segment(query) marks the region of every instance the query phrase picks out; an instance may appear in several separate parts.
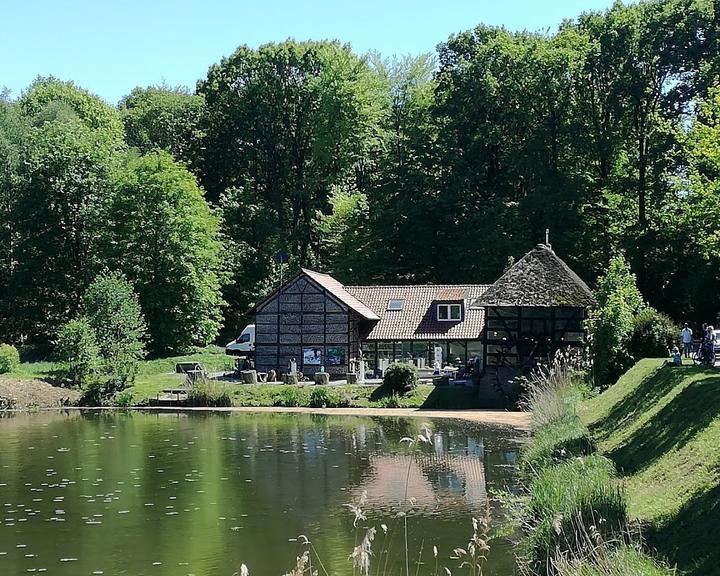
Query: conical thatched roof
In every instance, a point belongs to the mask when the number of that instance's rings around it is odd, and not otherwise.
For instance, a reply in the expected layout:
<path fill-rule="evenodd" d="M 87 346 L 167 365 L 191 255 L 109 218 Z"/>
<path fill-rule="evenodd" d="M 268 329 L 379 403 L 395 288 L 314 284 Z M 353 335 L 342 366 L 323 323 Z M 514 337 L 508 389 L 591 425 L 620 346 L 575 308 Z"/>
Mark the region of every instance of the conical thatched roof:
<path fill-rule="evenodd" d="M 595 301 L 590 289 L 553 251 L 548 245 L 538 244 L 535 248 L 508 269 L 482 296 L 479 303 L 482 306 L 494 306 L 509 307 L 513 306 L 536 307 L 571 307 L 582 308 L 594 305 Z"/>

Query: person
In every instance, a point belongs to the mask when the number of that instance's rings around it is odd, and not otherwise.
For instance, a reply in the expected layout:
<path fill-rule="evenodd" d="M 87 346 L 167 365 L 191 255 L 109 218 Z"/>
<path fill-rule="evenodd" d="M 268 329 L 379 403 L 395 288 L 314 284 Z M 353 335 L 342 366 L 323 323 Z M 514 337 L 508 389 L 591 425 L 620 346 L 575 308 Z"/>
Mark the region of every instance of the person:
<path fill-rule="evenodd" d="M 693 332 L 686 321 L 681 332 L 681 338 L 685 357 L 689 358 L 692 351 L 692 338 Z"/>
<path fill-rule="evenodd" d="M 674 346 L 672 352 L 671 356 L 672 360 L 672 364 L 675 366 L 681 366 L 682 364 L 682 356 L 677 346 Z"/>

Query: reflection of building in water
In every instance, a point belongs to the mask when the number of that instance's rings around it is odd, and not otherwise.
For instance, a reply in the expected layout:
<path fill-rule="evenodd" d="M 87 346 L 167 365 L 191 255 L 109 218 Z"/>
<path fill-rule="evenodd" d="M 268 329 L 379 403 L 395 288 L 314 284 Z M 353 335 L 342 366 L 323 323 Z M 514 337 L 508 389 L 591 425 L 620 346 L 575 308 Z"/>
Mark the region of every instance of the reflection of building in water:
<path fill-rule="evenodd" d="M 431 452 L 408 454 L 372 454 L 369 460 L 369 471 L 361 483 L 352 491 L 357 495 L 365 491 L 367 495 L 367 507 L 402 504 L 405 499 L 407 481 L 407 499 L 413 499 L 415 506 L 422 508 L 452 509 L 461 506 L 465 508 L 475 509 L 484 504 L 487 496 L 483 460 L 475 455 L 459 455 L 444 453 Z"/>

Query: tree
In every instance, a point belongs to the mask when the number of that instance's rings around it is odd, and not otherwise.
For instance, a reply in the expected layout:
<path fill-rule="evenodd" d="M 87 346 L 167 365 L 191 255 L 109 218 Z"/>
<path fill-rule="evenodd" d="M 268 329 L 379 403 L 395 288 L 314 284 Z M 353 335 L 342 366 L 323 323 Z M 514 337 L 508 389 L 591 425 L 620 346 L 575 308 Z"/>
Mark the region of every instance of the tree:
<path fill-rule="evenodd" d="M 189 93 L 186 89 L 163 86 L 139 88 L 133 89 L 130 94 L 121 100 L 118 107 L 124 126 L 125 139 L 128 145 L 137 148 L 143 155 L 157 148 L 169 152 L 177 161 L 182 162 L 192 170 L 197 169 L 202 150 L 204 133 L 201 124 L 205 110 L 204 97 Z"/>
<path fill-rule="evenodd" d="M 372 173 L 367 161 L 377 143 L 376 126 L 383 87 L 366 62 L 352 53 L 349 47 L 335 42 L 287 42 L 252 48 L 242 46 L 209 70 L 207 78 L 198 84 L 198 93 L 206 99 L 205 153 L 201 179 L 212 201 L 220 200 L 224 208 L 224 233 L 235 246 L 242 247 L 245 252 L 232 263 L 232 278 L 226 296 L 229 302 L 227 324 L 236 324 L 253 301 L 252 296 L 268 288 L 273 252 L 283 249 L 297 265 L 317 265 L 322 242 L 317 215 L 331 212 L 330 199 L 334 190 L 361 191 Z"/>
<path fill-rule="evenodd" d="M 597 305 L 590 313 L 587 323 L 590 339 L 590 347 L 593 363 L 593 375 L 596 383 L 603 387 L 611 384 L 632 365 L 634 360 L 629 351 L 628 346 L 633 329 L 633 318 L 646 306 L 636 285 L 636 280 L 623 256 L 616 256 L 611 262 L 606 274 L 599 279 L 596 294 Z"/>
<path fill-rule="evenodd" d="M 222 245 L 218 236 L 219 218 L 209 207 L 193 175 L 166 152 L 154 152 L 142 157 L 129 156 L 114 176 L 112 196 L 103 209 L 103 218 L 106 224 L 102 231 L 100 251 L 109 267 L 124 273 L 137 292 L 150 337 L 149 348 L 155 354 L 187 352 L 193 345 L 206 345 L 216 336 L 220 326 L 223 301 L 220 294 L 223 271 Z"/>
<path fill-rule="evenodd" d="M 13 281 L 6 298 L 17 338 L 26 338 L 35 344 L 46 344 L 62 325 L 79 312 L 82 295 L 93 277 L 98 266 L 95 239 L 103 223 L 97 218 L 108 191 L 109 175 L 116 153 L 123 148 L 121 127 L 116 111 L 98 98 L 67 83 L 51 80 L 37 80 L 19 101 L 19 108 L 31 127 L 18 180 L 15 187 L 11 218 L 14 234 Z"/>
<path fill-rule="evenodd" d="M 14 219 L 17 199 L 17 191 L 22 184 L 21 169 L 29 134 L 29 126 L 20 113 L 18 105 L 0 96 L 0 332 L 13 340 L 17 339 L 17 328 L 14 324 L 18 319 L 12 309 L 10 294 L 15 282 L 14 274 L 17 264 L 17 231 Z"/>
<path fill-rule="evenodd" d="M 127 383 L 133 382 L 144 354 L 145 322 L 141 312 L 139 300 L 132 286 L 122 274 L 116 272 L 100 274 L 93 282 L 85 293 L 83 300 L 84 311 L 88 322 L 94 330 L 100 353 L 104 361 L 104 369 L 108 382 L 108 390 L 113 392 L 124 388 Z"/>
<path fill-rule="evenodd" d="M 83 316 L 68 322 L 60 328 L 57 341 L 56 354 L 60 364 L 56 371 L 71 385 L 83 388 L 91 386 L 96 382 L 99 365 L 99 350 L 94 332 L 89 322 Z"/>

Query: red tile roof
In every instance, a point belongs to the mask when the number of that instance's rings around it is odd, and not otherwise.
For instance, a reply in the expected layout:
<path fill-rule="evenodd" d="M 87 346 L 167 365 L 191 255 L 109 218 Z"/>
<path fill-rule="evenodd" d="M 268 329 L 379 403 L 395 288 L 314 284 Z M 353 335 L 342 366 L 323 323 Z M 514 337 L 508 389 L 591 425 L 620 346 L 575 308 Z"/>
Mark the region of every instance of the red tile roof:
<path fill-rule="evenodd" d="M 367 338 L 371 340 L 433 340 L 476 339 L 481 337 L 484 325 L 484 309 L 473 306 L 475 300 L 481 296 L 488 286 L 484 285 L 415 285 L 413 286 L 344 286 L 345 290 L 370 308 L 380 319 Z M 462 293 L 465 299 L 465 314 L 462 322 L 437 321 L 436 303 L 449 300 L 461 300 L 456 297 Z M 390 299 L 404 300 L 403 310 L 387 310 Z M 450 293 L 454 298 L 445 297 Z"/>
<path fill-rule="evenodd" d="M 346 290 L 344 286 L 330 275 L 303 268 L 301 271 L 339 300 L 368 320 L 380 320 L 379 316 L 367 306 Z"/>

